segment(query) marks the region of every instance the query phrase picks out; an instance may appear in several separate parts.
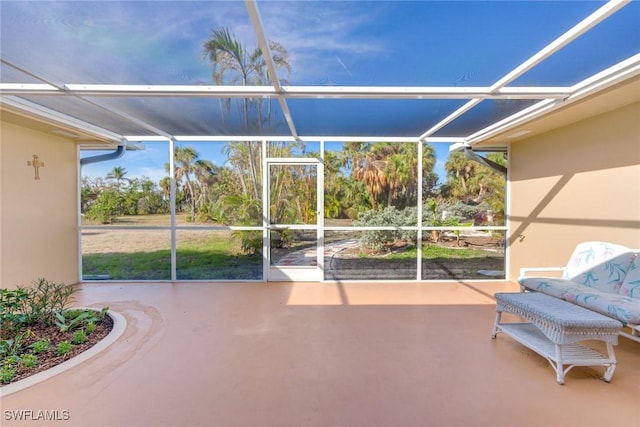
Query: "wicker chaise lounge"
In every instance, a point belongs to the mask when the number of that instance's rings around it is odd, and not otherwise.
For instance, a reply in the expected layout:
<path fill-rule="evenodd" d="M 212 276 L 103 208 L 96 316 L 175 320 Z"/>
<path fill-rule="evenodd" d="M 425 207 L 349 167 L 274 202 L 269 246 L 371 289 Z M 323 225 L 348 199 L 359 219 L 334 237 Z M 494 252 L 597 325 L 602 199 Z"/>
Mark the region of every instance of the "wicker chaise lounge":
<path fill-rule="evenodd" d="M 577 245 L 566 267 L 521 268 L 519 282 L 523 291 L 528 290 L 538 291 L 583 307 L 620 321 L 631 329 L 631 333 L 621 332 L 622 335 L 640 343 L 640 252 L 620 245 L 604 242 L 585 242 Z M 533 272 L 538 273 L 548 271 L 561 271 L 563 277 L 527 276 Z"/>

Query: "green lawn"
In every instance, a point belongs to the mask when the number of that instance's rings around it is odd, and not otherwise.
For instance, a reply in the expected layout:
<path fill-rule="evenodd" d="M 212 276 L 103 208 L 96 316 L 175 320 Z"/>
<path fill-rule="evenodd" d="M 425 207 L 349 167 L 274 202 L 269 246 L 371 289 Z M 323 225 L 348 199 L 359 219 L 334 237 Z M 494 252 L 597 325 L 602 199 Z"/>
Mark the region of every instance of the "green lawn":
<path fill-rule="evenodd" d="M 114 230 L 109 232 L 114 234 L 99 233 L 95 236 L 87 235 L 87 239 L 102 237 L 101 244 L 90 253 L 83 253 L 83 276 L 88 279 L 135 280 L 171 280 L 171 254 L 167 247 L 166 236 L 147 233 L 140 235 L 141 231 Z M 262 254 L 249 255 L 242 254 L 238 243 L 229 231 L 198 230 L 179 232 L 177 247 L 177 280 L 262 280 Z M 461 279 L 486 278 L 479 274 L 479 270 L 504 270 L 504 255 L 498 252 L 492 252 L 474 248 L 450 247 L 424 242 L 421 265 L 424 279 Z M 416 262 L 417 250 L 415 246 L 382 255 L 362 254 L 344 257 L 337 253 L 325 266 L 327 278 L 344 279 L 372 279 L 390 277 L 401 279 L 411 279 L 416 277 Z M 299 247 L 273 249 L 274 254 L 281 257 Z M 135 249 L 143 238 L 153 243 L 144 249 Z"/>
<path fill-rule="evenodd" d="M 261 255 L 245 255 L 239 254 L 234 242 L 229 240 L 226 234 L 206 233 L 205 237 L 189 239 L 180 243 L 177 249 L 177 278 L 194 280 L 201 279 L 235 279 L 242 280 L 261 279 L 262 260 Z M 87 277 L 106 276 L 113 280 L 171 280 L 171 259 L 170 250 L 165 249 L 151 251 L 126 253 L 116 252 L 83 254 L 83 276 Z"/>

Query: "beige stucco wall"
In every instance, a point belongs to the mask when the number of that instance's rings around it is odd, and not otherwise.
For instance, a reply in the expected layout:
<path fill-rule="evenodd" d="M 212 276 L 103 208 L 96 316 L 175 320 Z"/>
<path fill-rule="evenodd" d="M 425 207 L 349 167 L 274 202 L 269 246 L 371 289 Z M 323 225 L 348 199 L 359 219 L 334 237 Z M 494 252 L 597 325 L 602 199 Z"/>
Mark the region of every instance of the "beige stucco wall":
<path fill-rule="evenodd" d="M 592 240 L 608 241 L 640 249 L 640 102 L 512 144 L 510 155 L 510 237 L 509 279 L 516 280 L 519 267 L 564 265 L 577 243 Z"/>
<path fill-rule="evenodd" d="M 76 144 L 71 140 L 51 134 L 25 128 L 2 121 L 0 128 L 0 287 L 11 288 L 21 284 L 27 285 L 40 277 L 57 282 L 78 283 L 77 199 L 77 171 L 78 165 Z M 34 180 L 34 168 L 26 165 L 35 153 L 46 164 L 40 171 L 40 180 Z"/>

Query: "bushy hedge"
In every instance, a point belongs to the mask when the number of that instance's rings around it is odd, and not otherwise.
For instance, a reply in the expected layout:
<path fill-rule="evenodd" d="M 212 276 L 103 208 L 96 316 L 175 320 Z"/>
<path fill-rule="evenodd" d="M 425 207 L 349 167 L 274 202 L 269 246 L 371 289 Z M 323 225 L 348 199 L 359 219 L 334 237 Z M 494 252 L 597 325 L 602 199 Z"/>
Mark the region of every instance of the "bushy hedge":
<path fill-rule="evenodd" d="M 488 209 L 486 202 L 475 205 L 467 204 L 463 202 L 446 202 L 438 203 L 429 200 L 423 207 L 422 224 L 428 226 L 457 225 L 474 218 L 478 213 Z M 390 226 L 394 227 L 411 226 L 416 226 L 417 210 L 414 206 L 400 210 L 394 207 L 387 207 L 380 210 L 369 210 L 360 214 L 358 220 L 353 221 L 355 226 Z M 417 232 L 412 230 L 367 230 L 362 232 L 360 241 L 362 249 L 374 252 L 387 252 L 391 247 L 400 243 L 416 244 Z"/>
<path fill-rule="evenodd" d="M 442 220 L 443 212 L 446 212 L 446 216 L 445 220 L 455 219 L 461 222 L 472 220 L 479 213 L 490 209 L 488 203 L 484 201 L 478 204 L 470 204 L 459 201 L 453 202 L 447 201 L 443 201 L 437 204 L 436 213 L 437 211 L 437 218 L 435 218 L 432 212 L 428 207 L 426 203 L 423 210 L 423 224 L 432 224 L 434 220 Z"/>
<path fill-rule="evenodd" d="M 361 213 L 358 220 L 354 221 L 354 225 L 361 226 L 416 226 L 417 210 L 415 207 L 409 207 L 402 210 L 399 210 L 394 207 L 388 207 L 381 210 L 372 210 Z M 400 242 L 415 242 L 417 235 L 416 231 L 400 230 L 367 230 L 362 232 L 361 239 L 361 244 L 363 248 L 376 252 L 384 252 L 388 250 L 390 245 Z"/>

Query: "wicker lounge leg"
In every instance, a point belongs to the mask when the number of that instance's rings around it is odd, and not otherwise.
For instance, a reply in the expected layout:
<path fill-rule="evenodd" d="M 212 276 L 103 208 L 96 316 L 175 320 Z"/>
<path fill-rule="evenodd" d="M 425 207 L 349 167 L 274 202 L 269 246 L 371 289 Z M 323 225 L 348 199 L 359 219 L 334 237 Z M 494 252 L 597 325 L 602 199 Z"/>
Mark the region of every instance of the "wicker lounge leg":
<path fill-rule="evenodd" d="M 499 324 L 501 319 L 502 312 L 501 311 L 497 311 L 496 317 L 491 337 L 494 339 L 496 338 L 499 328 Z"/>
<path fill-rule="evenodd" d="M 603 378 L 604 382 L 611 382 L 616 366 L 617 362 L 612 344 L 606 343 L 608 357 L 611 361 L 611 362 L 606 369 Z"/>
<path fill-rule="evenodd" d="M 562 346 L 558 344 L 555 344 L 555 350 L 556 356 L 555 365 L 552 363 L 557 375 L 557 380 L 558 384 L 562 385 L 565 383 L 564 378 L 564 373 L 565 375 L 563 360 L 562 350 Z"/>

